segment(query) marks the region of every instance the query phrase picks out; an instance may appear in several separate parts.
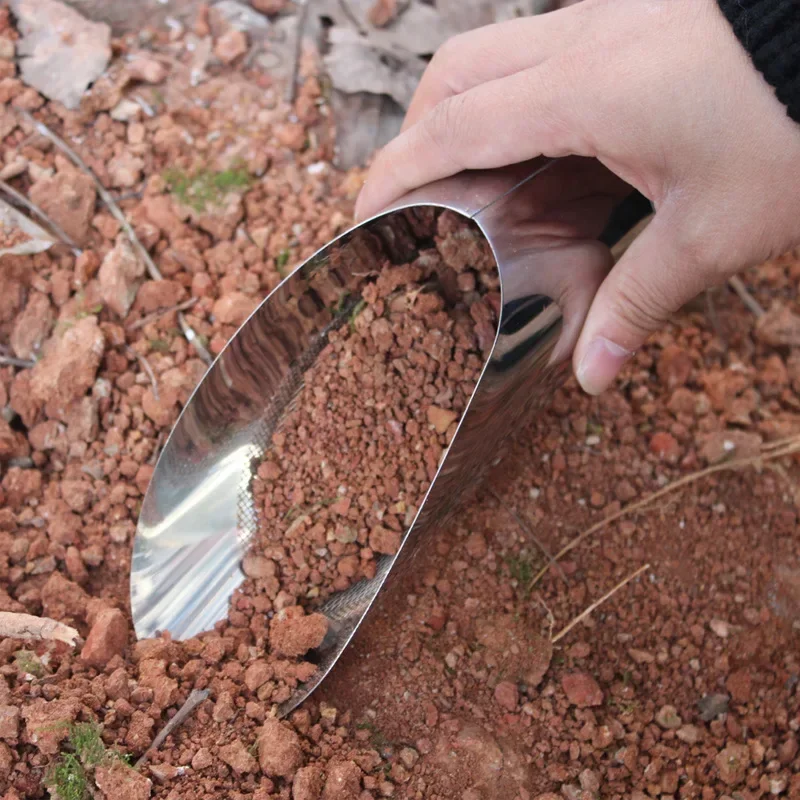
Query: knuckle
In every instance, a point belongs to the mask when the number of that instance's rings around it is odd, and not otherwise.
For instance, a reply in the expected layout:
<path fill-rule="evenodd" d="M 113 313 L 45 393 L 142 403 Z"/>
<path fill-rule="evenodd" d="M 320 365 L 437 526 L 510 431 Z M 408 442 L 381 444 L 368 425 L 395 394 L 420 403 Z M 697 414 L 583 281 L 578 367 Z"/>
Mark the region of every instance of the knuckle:
<path fill-rule="evenodd" d="M 450 91 L 457 93 L 462 90 L 459 85 L 458 75 L 460 74 L 464 60 L 464 34 L 459 34 L 445 41 L 435 53 L 426 70 L 436 80 L 444 84 Z"/>
<path fill-rule="evenodd" d="M 652 286 L 647 286 L 637 275 L 628 275 L 616 289 L 616 298 L 614 304 L 614 313 L 627 327 L 631 327 L 637 332 L 646 335 L 659 328 L 671 312 L 666 303 L 661 300 Z"/>

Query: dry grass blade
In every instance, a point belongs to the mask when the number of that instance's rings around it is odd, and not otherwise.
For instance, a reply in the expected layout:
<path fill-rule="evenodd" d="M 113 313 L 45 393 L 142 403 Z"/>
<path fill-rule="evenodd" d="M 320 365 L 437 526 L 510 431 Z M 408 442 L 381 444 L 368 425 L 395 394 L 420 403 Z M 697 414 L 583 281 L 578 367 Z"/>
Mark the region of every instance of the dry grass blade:
<path fill-rule="evenodd" d="M 645 571 L 650 568 L 650 564 L 645 564 L 617 584 L 609 591 L 588 607 L 571 621 L 557 634 L 551 638 L 551 642 L 555 644 L 568 633 L 578 624 L 622 588 Z"/>
<path fill-rule="evenodd" d="M 27 209 L 41 220 L 60 239 L 72 249 L 74 255 L 81 255 L 82 251 L 68 234 L 50 217 L 40 208 L 4 180 L 0 180 L 0 189 Z"/>
<path fill-rule="evenodd" d="M 555 560 L 547 548 L 534 533 L 530 525 L 493 490 L 489 487 L 488 491 L 508 514 L 512 517 L 520 528 L 536 545 L 545 557 L 548 566 L 553 565 L 558 572 L 565 584 L 568 585 L 567 577 L 560 565 Z"/>
<path fill-rule="evenodd" d="M 153 388 L 153 394 L 157 402 L 160 402 L 160 400 L 156 378 L 152 368 L 146 358 L 135 351 L 134 349 L 127 345 L 125 345 L 126 352 L 138 361 L 147 375 Z"/>
<path fill-rule="evenodd" d="M 728 283 L 738 296 L 746 307 L 758 318 L 764 316 L 766 312 L 758 302 L 752 295 L 738 276 L 732 276 L 728 281 Z"/>
<path fill-rule="evenodd" d="M 286 100 L 290 105 L 294 103 L 296 97 L 300 63 L 302 55 L 302 48 L 306 25 L 308 17 L 308 11 L 311 0 L 301 0 L 298 15 L 296 30 L 295 50 L 293 56 L 293 62 L 292 73 L 286 89 Z"/>
<path fill-rule="evenodd" d="M 21 613 L 9 612 L 0 612 L 0 637 L 5 637 L 17 639 L 59 641 L 73 647 L 80 636 L 77 630 L 53 619 Z"/>
<path fill-rule="evenodd" d="M 199 299 L 193 296 L 187 300 L 180 303 L 174 306 L 155 311 L 130 324 L 126 326 L 126 330 L 131 331 L 136 330 L 165 315 L 174 312 L 180 312 L 191 308 Z"/>
<path fill-rule="evenodd" d="M 759 465 L 780 458 L 800 452 L 800 436 L 793 436 L 765 446 L 764 450 L 756 456 L 736 459 L 716 464 L 694 473 L 682 477 L 640 500 L 623 508 L 594 524 L 573 539 L 554 556 L 554 560 L 558 561 L 588 538 L 611 523 L 629 514 L 637 512 L 664 496 L 715 473 Z M 533 588 L 549 570 L 549 562 L 532 578 L 529 588 Z"/>
<path fill-rule="evenodd" d="M 199 690 L 195 689 L 189 695 L 187 699 L 172 719 L 169 720 L 134 766 L 138 770 L 148 759 L 150 754 L 158 749 L 170 733 L 182 724 L 192 715 L 197 707 L 209 696 L 209 690 Z"/>
<path fill-rule="evenodd" d="M 0 366 L 11 366 L 19 368 L 30 368 L 34 366 L 36 362 L 28 359 L 22 359 L 12 356 L 0 354 Z"/>
<path fill-rule="evenodd" d="M 37 120 L 27 111 L 21 109 L 20 113 L 26 121 L 36 129 L 39 133 L 47 138 L 73 162 L 76 166 L 93 180 L 97 191 L 107 208 L 120 224 L 137 252 L 143 261 L 151 278 L 155 280 L 162 280 L 162 275 L 146 249 L 141 243 L 132 227 L 112 196 L 85 162 L 67 143 L 45 125 Z M 180 311 L 178 318 L 183 334 L 206 364 L 210 364 L 212 359 L 210 354 L 200 341 L 196 333 L 189 325 Z"/>

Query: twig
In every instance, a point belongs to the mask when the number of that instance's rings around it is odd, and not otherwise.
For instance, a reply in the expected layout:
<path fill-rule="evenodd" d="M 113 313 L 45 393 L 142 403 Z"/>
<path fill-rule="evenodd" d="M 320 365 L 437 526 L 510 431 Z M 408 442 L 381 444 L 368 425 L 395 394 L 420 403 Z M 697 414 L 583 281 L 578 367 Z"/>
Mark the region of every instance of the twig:
<path fill-rule="evenodd" d="M 800 436 L 794 436 L 772 444 L 766 452 L 762 452 L 755 456 L 731 460 L 713 465 L 697 472 L 684 476 L 649 495 L 641 500 L 622 508 L 617 512 L 599 521 L 574 538 L 554 556 L 554 561 L 558 561 L 592 535 L 616 520 L 639 510 L 670 493 L 715 473 L 737 469 L 771 461 L 800 451 Z M 534 576 L 529 585 L 529 589 L 533 588 L 547 572 L 550 566 L 549 562 Z"/>
<path fill-rule="evenodd" d="M 68 144 L 44 124 L 38 121 L 28 112 L 24 110 L 18 110 L 24 119 L 30 124 L 42 135 L 48 138 L 59 149 L 80 169 L 93 180 L 98 193 L 108 209 L 124 229 L 134 248 L 139 254 L 145 264 L 150 277 L 155 280 L 162 280 L 162 274 L 137 236 L 134 230 L 112 196 L 85 162 Z M 207 365 L 213 360 L 207 350 L 198 339 L 197 334 L 188 324 L 183 314 L 179 312 L 178 318 L 183 334 Z"/>
<path fill-rule="evenodd" d="M 4 355 L 0 355 L 0 365 L 7 366 L 12 366 L 20 368 L 30 368 L 34 366 L 36 362 L 28 359 L 22 359 L 11 356 Z"/>
<path fill-rule="evenodd" d="M 20 639 L 47 640 L 59 641 L 73 647 L 79 637 L 79 632 L 73 628 L 50 618 L 36 616 L 23 613 L 7 612 L 0 612 L 0 637 L 4 637 Z"/>
<path fill-rule="evenodd" d="M 599 599 L 593 603 L 570 622 L 557 634 L 550 640 L 554 644 L 556 643 L 578 624 L 623 587 L 646 570 L 650 568 L 650 564 L 648 563 L 638 569 L 616 585 Z"/>
<path fill-rule="evenodd" d="M 298 13 L 297 32 L 295 42 L 295 47 L 292 71 L 286 92 L 286 100 L 289 105 L 293 104 L 296 97 L 300 63 L 302 55 L 302 50 L 303 40 L 308 14 L 308 10 L 311 0 L 301 0 Z"/>
<path fill-rule="evenodd" d="M 125 347 L 127 353 L 135 358 L 141 365 L 143 369 L 147 374 L 152 386 L 154 396 L 156 401 L 160 403 L 160 400 L 156 378 L 151 366 L 145 357 L 136 352 L 133 348 L 126 344 Z"/>
<path fill-rule="evenodd" d="M 189 299 L 171 307 L 155 311 L 136 321 L 125 327 L 127 331 L 131 331 L 136 330 L 165 315 L 172 312 L 179 312 L 191 308 L 197 301 L 198 297 L 191 297 Z"/>
<path fill-rule="evenodd" d="M 731 287 L 739 297 L 745 306 L 758 318 L 763 317 L 766 313 L 764 309 L 752 295 L 738 276 L 733 276 L 727 281 Z"/>
<path fill-rule="evenodd" d="M 163 440 L 163 431 L 159 431 L 159 432 L 153 452 L 148 462 L 152 467 L 156 464 L 159 456 L 161 447 Z"/>
<path fill-rule="evenodd" d="M 547 548 L 534 533 L 530 525 L 491 488 L 488 488 L 488 491 L 508 514 L 512 517 L 521 529 L 536 545 L 545 557 L 548 566 L 554 566 L 567 586 L 568 582 L 566 575 L 561 567 L 555 560 Z"/>
<path fill-rule="evenodd" d="M 198 706 L 209 696 L 209 690 L 200 690 L 194 689 L 189 695 L 187 699 L 172 719 L 169 720 L 147 749 L 135 764 L 133 768 L 138 770 L 148 759 L 151 752 L 156 751 L 171 733 L 174 730 L 189 718 Z"/>
<path fill-rule="evenodd" d="M 58 237 L 72 249 L 74 255 L 81 255 L 82 251 L 70 236 L 50 217 L 40 208 L 4 180 L 0 180 L 0 189 L 30 211 L 49 227 Z"/>

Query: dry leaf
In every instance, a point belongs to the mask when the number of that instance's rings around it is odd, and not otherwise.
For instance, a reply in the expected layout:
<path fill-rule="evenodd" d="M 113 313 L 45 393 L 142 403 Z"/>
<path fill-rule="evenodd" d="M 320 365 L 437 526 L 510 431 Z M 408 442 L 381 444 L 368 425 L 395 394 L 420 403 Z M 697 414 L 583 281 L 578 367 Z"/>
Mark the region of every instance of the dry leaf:
<path fill-rule="evenodd" d="M 71 627 L 50 618 L 36 616 L 23 613 L 7 612 L 0 612 L 0 637 L 35 640 L 55 640 L 73 647 L 79 636 L 78 631 Z"/>
<path fill-rule="evenodd" d="M 57 241 L 42 228 L 4 200 L 0 199 L 0 255 L 24 255 L 42 252 L 50 248 Z"/>

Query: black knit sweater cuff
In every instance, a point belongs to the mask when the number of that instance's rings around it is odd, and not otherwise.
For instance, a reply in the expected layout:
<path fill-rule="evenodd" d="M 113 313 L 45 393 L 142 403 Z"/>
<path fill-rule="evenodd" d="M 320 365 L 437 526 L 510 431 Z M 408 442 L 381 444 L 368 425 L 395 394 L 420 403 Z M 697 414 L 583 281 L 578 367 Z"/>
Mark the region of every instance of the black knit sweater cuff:
<path fill-rule="evenodd" d="M 720 8 L 731 24 L 736 35 L 750 55 L 755 66 L 775 90 L 778 98 L 786 107 L 788 115 L 800 124 L 800 0 L 718 0 Z"/>

